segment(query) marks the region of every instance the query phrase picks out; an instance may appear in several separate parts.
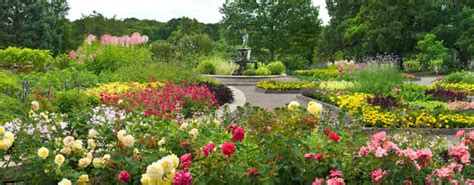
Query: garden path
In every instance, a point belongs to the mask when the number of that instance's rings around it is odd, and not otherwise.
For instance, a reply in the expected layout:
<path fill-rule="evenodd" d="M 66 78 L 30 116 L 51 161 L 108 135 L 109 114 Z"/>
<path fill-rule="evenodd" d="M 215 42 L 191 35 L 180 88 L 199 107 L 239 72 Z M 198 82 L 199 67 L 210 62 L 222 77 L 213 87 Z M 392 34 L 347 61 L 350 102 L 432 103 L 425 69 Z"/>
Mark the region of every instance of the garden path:
<path fill-rule="evenodd" d="M 291 101 L 295 101 L 299 102 L 301 106 L 306 106 L 308 102 L 303 100 L 298 99 L 297 96 L 299 94 L 268 94 L 261 92 L 256 91 L 256 86 L 232 86 L 240 90 L 245 94 L 246 100 L 246 101 L 252 105 L 257 106 L 268 109 L 269 110 L 273 110 L 274 108 L 286 106 L 286 104 L 290 102 Z"/>

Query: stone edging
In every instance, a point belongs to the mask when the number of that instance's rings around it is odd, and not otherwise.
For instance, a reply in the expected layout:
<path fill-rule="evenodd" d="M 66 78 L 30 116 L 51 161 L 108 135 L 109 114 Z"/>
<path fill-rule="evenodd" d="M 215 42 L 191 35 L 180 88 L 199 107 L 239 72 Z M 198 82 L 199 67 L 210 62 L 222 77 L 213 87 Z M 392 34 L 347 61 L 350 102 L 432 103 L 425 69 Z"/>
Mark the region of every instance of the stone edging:
<path fill-rule="evenodd" d="M 327 108 L 331 111 L 335 111 L 333 112 L 339 113 L 343 111 L 338 107 L 328 103 L 312 98 L 302 95 L 296 95 L 297 99 L 304 101 L 313 101 L 322 104 L 324 108 L 325 107 Z M 351 121 L 354 119 L 351 116 L 346 113 L 344 119 L 347 121 Z"/>
<path fill-rule="evenodd" d="M 230 103 L 226 104 L 229 108 L 230 113 L 231 112 L 233 112 L 240 106 L 244 106 L 246 102 L 246 98 L 244 93 L 240 90 L 232 86 L 227 86 L 230 88 L 232 92 L 234 97 L 234 101 Z M 221 117 L 223 114 L 223 109 L 222 107 L 218 109 L 217 112 L 218 117 Z"/>
<path fill-rule="evenodd" d="M 260 92 L 268 94 L 300 94 L 301 92 L 301 90 L 269 90 L 261 88 L 257 86 L 256 86 L 255 90 L 258 92 Z"/>

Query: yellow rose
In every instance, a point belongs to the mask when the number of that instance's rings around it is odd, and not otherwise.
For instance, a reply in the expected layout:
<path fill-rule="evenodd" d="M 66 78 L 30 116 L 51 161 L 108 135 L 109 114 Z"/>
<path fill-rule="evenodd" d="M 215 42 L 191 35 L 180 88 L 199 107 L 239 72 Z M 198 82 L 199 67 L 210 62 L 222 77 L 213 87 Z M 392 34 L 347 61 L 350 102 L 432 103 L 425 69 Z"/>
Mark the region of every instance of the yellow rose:
<path fill-rule="evenodd" d="M 173 161 L 174 167 L 175 168 L 177 168 L 179 165 L 179 159 L 175 154 L 171 154 L 170 156 L 169 154 L 169 158 Z"/>
<path fill-rule="evenodd" d="M 70 136 L 68 136 L 64 138 L 63 141 L 64 146 L 68 147 L 72 147 L 75 143 L 75 141 L 74 137 Z"/>
<path fill-rule="evenodd" d="M 160 146 L 166 143 L 166 142 L 165 138 L 162 138 L 158 143 L 159 147 Z"/>
<path fill-rule="evenodd" d="M 103 160 L 100 158 L 94 158 L 92 162 L 94 167 L 95 168 L 99 168 L 103 167 Z"/>
<path fill-rule="evenodd" d="M 47 148 L 43 147 L 39 149 L 37 153 L 38 156 L 43 159 L 47 158 L 49 154 L 49 150 Z"/>
<path fill-rule="evenodd" d="M 72 149 L 69 147 L 64 147 L 59 151 L 63 154 L 66 154 L 67 155 L 71 153 Z"/>
<path fill-rule="evenodd" d="M 84 174 L 80 176 L 78 180 L 78 184 L 81 185 L 86 185 L 89 180 L 89 176 L 86 174 Z"/>
<path fill-rule="evenodd" d="M 72 182 L 69 180 L 65 178 L 63 179 L 61 179 L 63 180 L 59 182 L 58 185 L 72 185 Z"/>
<path fill-rule="evenodd" d="M 92 129 L 90 129 L 88 133 L 88 136 L 91 138 L 93 138 L 97 136 L 98 134 L 98 132 L 96 130 Z"/>
<path fill-rule="evenodd" d="M 81 168 L 86 168 L 91 163 L 91 159 L 87 157 L 83 158 L 81 158 L 78 163 L 78 166 Z"/>
<path fill-rule="evenodd" d="M 123 141 L 123 140 L 125 136 L 126 132 L 125 130 L 121 130 L 117 133 L 117 137 L 119 141 Z"/>
<path fill-rule="evenodd" d="M 153 163 L 147 167 L 146 173 L 150 179 L 161 179 L 164 173 L 164 171 L 161 164 L 159 162 L 155 162 Z"/>
<path fill-rule="evenodd" d="M 199 133 L 198 129 L 194 128 L 192 130 L 187 133 L 190 134 L 192 136 L 194 137 L 192 138 L 196 138 L 197 137 Z"/>
<path fill-rule="evenodd" d="M 125 146 L 129 147 L 133 147 L 135 140 L 135 138 L 133 136 L 129 135 L 128 135 L 124 137 L 122 141 Z"/>
<path fill-rule="evenodd" d="M 218 127 L 222 124 L 221 123 L 219 120 L 215 119 L 212 121 L 215 126 Z"/>
<path fill-rule="evenodd" d="M 147 174 L 142 174 L 141 180 L 140 180 L 143 185 L 146 185 L 150 184 L 151 179 L 150 178 Z"/>
<path fill-rule="evenodd" d="M 0 135 L 3 135 L 5 131 L 5 129 L 4 128 L 0 126 Z"/>
<path fill-rule="evenodd" d="M 105 154 L 102 159 L 103 163 L 106 164 L 110 161 L 111 155 L 109 154 Z"/>
<path fill-rule="evenodd" d="M 172 159 L 168 157 L 166 157 L 160 160 L 161 161 L 161 165 L 164 171 L 164 173 L 167 173 L 171 171 L 174 167 L 174 163 Z"/>
<path fill-rule="evenodd" d="M 10 132 L 5 132 L 5 133 L 4 137 L 11 141 L 13 143 L 15 139 L 13 134 Z"/>
<path fill-rule="evenodd" d="M 83 142 L 80 140 L 76 140 L 74 143 L 74 144 L 72 148 L 76 150 L 82 150 L 83 148 Z"/>
<path fill-rule="evenodd" d="M 94 140 L 92 139 L 88 139 L 87 143 L 88 145 L 88 149 L 94 149 L 96 146 L 96 144 Z"/>
<path fill-rule="evenodd" d="M 314 115 L 318 115 L 318 116 L 322 113 L 323 109 L 322 105 L 318 103 L 310 101 L 308 104 L 308 109 L 307 107 L 308 112 L 309 112 Z"/>
<path fill-rule="evenodd" d="M 33 101 L 32 100 L 31 105 L 32 110 L 36 111 L 39 110 L 40 106 L 38 102 L 37 101 Z"/>
<path fill-rule="evenodd" d="M 55 156 L 55 162 L 54 160 L 55 164 L 56 164 L 60 166 L 64 163 L 65 159 L 65 157 L 63 155 L 59 154 Z"/>

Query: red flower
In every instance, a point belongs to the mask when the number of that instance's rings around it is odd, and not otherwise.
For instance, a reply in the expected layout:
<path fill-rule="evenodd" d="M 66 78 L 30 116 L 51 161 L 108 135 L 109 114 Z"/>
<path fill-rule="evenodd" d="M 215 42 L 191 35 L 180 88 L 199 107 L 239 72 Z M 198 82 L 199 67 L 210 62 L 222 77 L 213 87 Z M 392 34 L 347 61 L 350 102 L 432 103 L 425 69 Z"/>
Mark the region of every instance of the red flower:
<path fill-rule="evenodd" d="M 340 178 L 343 174 L 342 171 L 338 170 L 330 170 L 330 177 L 334 177 L 339 176 Z"/>
<path fill-rule="evenodd" d="M 180 158 L 181 168 L 184 169 L 189 168 L 191 165 L 192 160 L 192 156 L 191 153 L 187 153 L 183 155 Z"/>
<path fill-rule="evenodd" d="M 233 136 L 232 140 L 235 141 L 242 141 L 244 139 L 245 135 L 245 129 L 241 127 L 238 128 L 233 130 Z"/>
<path fill-rule="evenodd" d="M 203 155 L 207 157 L 211 151 L 215 148 L 215 145 L 211 143 L 208 144 L 202 148 L 202 151 Z"/>
<path fill-rule="evenodd" d="M 336 133 L 330 132 L 332 133 L 329 133 L 328 137 L 335 142 L 339 142 L 340 138 L 340 136 Z"/>
<path fill-rule="evenodd" d="M 190 172 L 183 170 L 177 173 L 176 174 L 173 179 L 173 184 L 176 185 L 191 185 L 192 183 L 192 174 Z"/>
<path fill-rule="evenodd" d="M 311 152 L 306 154 L 303 156 L 307 159 L 305 160 L 308 160 L 315 157 L 315 153 Z"/>
<path fill-rule="evenodd" d="M 249 177 L 253 176 L 257 176 L 259 173 L 257 168 L 250 168 L 248 174 L 247 172 L 247 176 L 251 176 Z"/>
<path fill-rule="evenodd" d="M 323 157 L 323 154 L 319 153 L 320 154 L 316 154 L 314 158 L 318 161 Z"/>
<path fill-rule="evenodd" d="M 132 159 L 136 159 L 140 162 L 142 162 L 142 158 L 143 159 L 139 154 L 133 154 L 132 157 Z"/>
<path fill-rule="evenodd" d="M 221 150 L 223 154 L 227 156 L 232 155 L 235 151 L 235 147 L 234 143 L 230 142 L 225 142 L 222 146 Z"/>
<path fill-rule="evenodd" d="M 123 170 L 125 171 L 121 171 L 118 176 L 118 180 L 122 182 L 126 182 L 130 180 L 131 178 L 131 176 L 127 171 Z"/>
<path fill-rule="evenodd" d="M 230 125 L 225 129 L 229 132 L 232 132 L 232 134 L 234 130 L 238 128 L 237 124 L 234 123 Z"/>
<path fill-rule="evenodd" d="M 330 130 L 326 129 L 322 132 L 326 135 L 328 135 L 332 132 Z"/>
<path fill-rule="evenodd" d="M 190 145 L 191 144 L 187 141 L 185 141 L 181 143 L 181 145 L 182 147 L 186 147 Z"/>

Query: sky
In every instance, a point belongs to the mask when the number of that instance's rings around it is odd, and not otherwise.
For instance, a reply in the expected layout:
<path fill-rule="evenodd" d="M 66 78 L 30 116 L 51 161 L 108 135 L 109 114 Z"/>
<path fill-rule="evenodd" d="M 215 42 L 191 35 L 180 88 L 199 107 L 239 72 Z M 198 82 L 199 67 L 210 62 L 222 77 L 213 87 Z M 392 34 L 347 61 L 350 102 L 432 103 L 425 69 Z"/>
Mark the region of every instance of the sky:
<path fill-rule="evenodd" d="M 225 0 L 68 0 L 70 8 L 68 19 L 75 20 L 81 18 L 83 14 L 87 15 L 91 14 L 94 10 L 108 17 L 127 18 L 134 17 L 140 19 L 152 19 L 165 22 L 173 18 L 185 17 L 195 18 L 201 22 L 208 23 L 216 23 L 220 21 L 222 17 L 219 11 L 219 7 L 221 7 Z M 316 6 L 320 6 L 320 18 L 326 25 L 329 21 L 329 16 L 327 12 L 325 0 L 312 0 Z"/>

